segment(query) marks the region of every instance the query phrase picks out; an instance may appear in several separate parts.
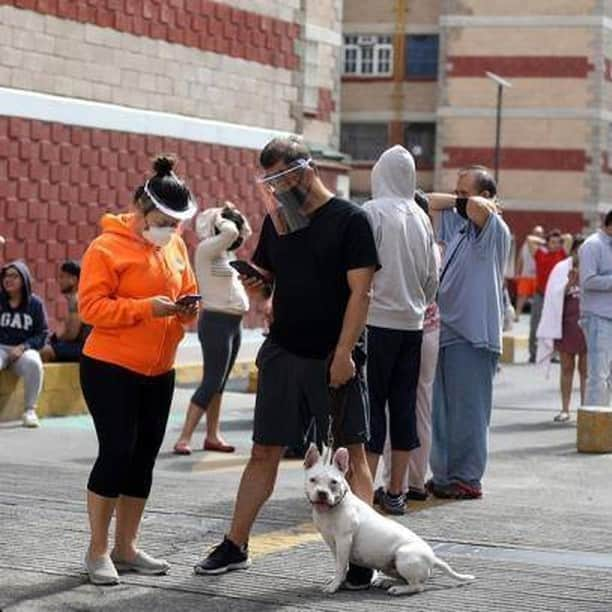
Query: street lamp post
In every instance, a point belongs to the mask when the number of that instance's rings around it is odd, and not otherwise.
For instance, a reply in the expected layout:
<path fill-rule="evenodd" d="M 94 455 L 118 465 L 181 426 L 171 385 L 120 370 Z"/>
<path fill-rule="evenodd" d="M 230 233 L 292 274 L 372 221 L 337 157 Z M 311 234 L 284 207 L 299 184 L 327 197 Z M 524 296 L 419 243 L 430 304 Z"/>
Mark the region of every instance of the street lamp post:
<path fill-rule="evenodd" d="M 497 99 L 496 122 L 496 136 L 494 160 L 494 173 L 495 181 L 498 182 L 499 178 L 500 153 L 501 135 L 501 116 L 503 92 L 504 87 L 512 87 L 511 83 L 496 74 L 490 72 L 486 72 L 486 76 L 492 80 L 497 84 Z"/>

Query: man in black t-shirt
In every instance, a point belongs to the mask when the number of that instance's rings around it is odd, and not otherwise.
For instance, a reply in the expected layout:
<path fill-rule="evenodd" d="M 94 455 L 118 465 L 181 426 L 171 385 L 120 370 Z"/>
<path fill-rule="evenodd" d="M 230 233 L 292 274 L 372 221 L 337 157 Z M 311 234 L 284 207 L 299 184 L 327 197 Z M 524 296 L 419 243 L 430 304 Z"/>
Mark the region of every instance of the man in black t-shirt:
<path fill-rule="evenodd" d="M 223 542 L 194 568 L 197 574 L 215 574 L 250 566 L 247 548 L 249 533 L 259 511 L 273 490 L 279 463 L 285 447 L 300 445 L 308 432 L 319 442 L 325 442 L 331 414 L 336 445 L 347 445 L 351 458 L 350 480 L 353 491 L 367 503 L 372 503 L 372 483 L 363 446 L 369 436 L 369 411 L 364 372 L 365 354 L 364 330 L 374 272 L 379 266 L 374 238 L 367 215 L 358 206 L 334 196 L 321 181 L 307 148 L 296 137 L 270 141 L 260 154 L 260 163 L 266 174 L 260 181 L 269 213 L 265 218 L 253 262 L 274 286 L 271 330 L 257 357 L 259 376 L 255 411 L 252 455 L 241 479 L 231 528 Z M 368 588 L 372 571 L 352 566 L 346 581 L 346 588 Z M 260 297 L 266 283 L 252 278 L 243 280 L 252 298 Z"/>

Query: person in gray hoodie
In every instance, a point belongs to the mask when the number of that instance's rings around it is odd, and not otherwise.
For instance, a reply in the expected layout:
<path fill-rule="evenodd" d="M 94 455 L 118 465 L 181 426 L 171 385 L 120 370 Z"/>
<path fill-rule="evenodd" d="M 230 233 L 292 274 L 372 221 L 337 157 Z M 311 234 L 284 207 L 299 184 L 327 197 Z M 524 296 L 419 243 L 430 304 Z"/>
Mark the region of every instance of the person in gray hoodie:
<path fill-rule="evenodd" d="M 2 267 L 0 271 L 0 370 L 7 368 L 24 380 L 24 393 L 25 407 L 22 424 L 26 427 L 38 427 L 39 423 L 36 413 L 36 404 L 43 384 L 43 367 L 39 352 L 46 340 L 48 332 L 47 318 L 43 302 L 40 298 L 32 293 L 30 273 L 26 264 L 22 261 L 14 261 Z"/>
<path fill-rule="evenodd" d="M 421 356 L 421 349 L 425 311 L 434 298 L 438 287 L 438 268 L 433 229 L 428 216 L 415 202 L 416 173 L 414 159 L 404 147 L 397 145 L 384 152 L 374 167 L 371 178 L 373 198 L 363 206 L 371 221 L 382 267 L 374 277 L 374 289 L 367 320 L 368 330 L 368 361 L 367 370 L 371 416 L 371 435 L 367 446 L 369 466 L 374 478 L 384 448 L 387 426 L 386 410 L 388 405 L 391 450 L 391 476 L 388 490 L 383 493 L 380 500 L 384 509 L 390 514 L 404 514 L 403 482 L 411 451 L 420 446 L 417 431 L 416 402 Z"/>

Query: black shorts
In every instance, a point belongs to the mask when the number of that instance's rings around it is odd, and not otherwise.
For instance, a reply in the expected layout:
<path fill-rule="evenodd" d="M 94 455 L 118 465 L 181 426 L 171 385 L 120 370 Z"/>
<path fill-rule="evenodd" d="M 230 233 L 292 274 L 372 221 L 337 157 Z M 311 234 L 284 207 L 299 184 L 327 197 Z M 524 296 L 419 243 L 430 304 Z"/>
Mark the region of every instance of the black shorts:
<path fill-rule="evenodd" d="M 254 421 L 253 441 L 261 445 L 294 447 L 303 445 L 307 436 L 319 444 L 327 440 L 330 411 L 334 410 L 336 435 L 335 446 L 365 443 L 369 437 L 369 403 L 365 375 L 365 353 L 354 356 L 357 369 L 356 376 L 332 397 L 328 384 L 328 361 L 297 356 L 267 339 L 260 349 L 257 358 L 259 372 Z"/>

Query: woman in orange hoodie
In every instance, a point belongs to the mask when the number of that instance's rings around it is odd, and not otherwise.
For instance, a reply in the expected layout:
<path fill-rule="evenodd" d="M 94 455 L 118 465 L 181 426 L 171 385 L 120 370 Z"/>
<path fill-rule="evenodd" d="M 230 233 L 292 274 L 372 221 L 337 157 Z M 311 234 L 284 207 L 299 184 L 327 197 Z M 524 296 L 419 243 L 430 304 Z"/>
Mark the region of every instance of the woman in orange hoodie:
<path fill-rule="evenodd" d="M 149 574 L 165 574 L 170 567 L 166 561 L 154 558 L 136 548 L 138 530 L 151 485 L 153 467 L 164 436 L 174 387 L 173 365 L 177 347 L 184 333 L 184 325 L 194 319 L 198 310 L 197 296 L 186 305 L 177 304 L 178 298 L 195 293 L 197 285 L 183 240 L 176 231 L 181 221 L 191 218 L 197 210 L 188 187 L 172 172 L 174 160 L 159 156 L 154 163 L 154 175 L 136 190 L 134 199 L 135 213 L 102 217 L 102 234 L 93 241 L 84 255 L 79 290 L 79 306 L 82 320 L 93 327 L 84 347 L 81 365 L 81 386 L 96 429 L 100 451 L 90 475 L 87 493 L 91 538 L 85 561 L 91 582 L 98 584 L 115 584 L 119 582 L 118 570 L 124 569 Z M 115 547 L 108 555 L 108 531 L 113 512 L 116 516 Z"/>

